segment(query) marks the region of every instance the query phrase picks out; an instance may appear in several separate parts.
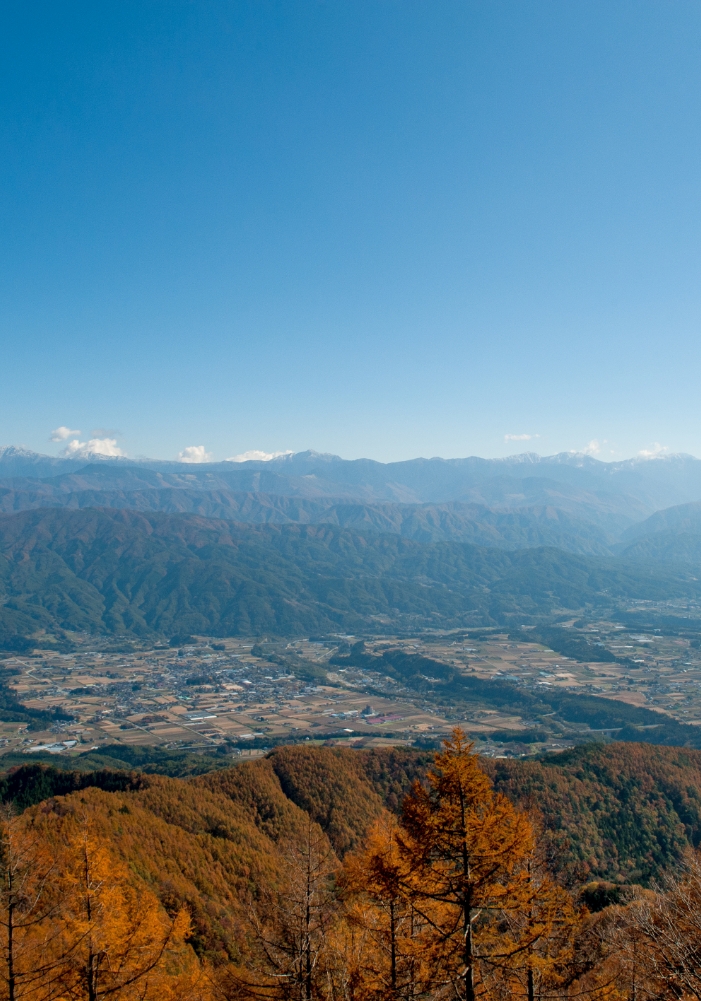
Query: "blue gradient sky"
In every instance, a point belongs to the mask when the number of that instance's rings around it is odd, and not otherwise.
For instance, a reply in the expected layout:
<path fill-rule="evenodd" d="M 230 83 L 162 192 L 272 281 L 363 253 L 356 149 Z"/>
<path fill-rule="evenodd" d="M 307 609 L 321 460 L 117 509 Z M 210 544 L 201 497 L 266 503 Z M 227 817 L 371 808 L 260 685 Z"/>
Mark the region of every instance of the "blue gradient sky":
<path fill-rule="evenodd" d="M 41 2 L 4 5 L 0 47 L 0 440 L 58 454 L 48 435 L 59 424 L 81 432 L 81 440 L 119 430 L 118 446 L 131 456 L 173 457 L 186 446 L 203 445 L 217 460 L 252 449 L 313 449 L 381 459 L 582 449 L 596 439 L 600 458 L 620 458 L 659 446 L 701 455 L 701 6 L 696 2 L 603 2 L 352 0 L 121 0 Z"/>

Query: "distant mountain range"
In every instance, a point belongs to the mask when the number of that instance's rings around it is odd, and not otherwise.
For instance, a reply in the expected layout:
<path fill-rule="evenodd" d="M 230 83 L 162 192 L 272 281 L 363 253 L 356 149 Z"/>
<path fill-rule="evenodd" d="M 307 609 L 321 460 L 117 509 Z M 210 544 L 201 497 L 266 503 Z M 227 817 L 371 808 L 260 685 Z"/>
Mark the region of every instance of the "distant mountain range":
<path fill-rule="evenodd" d="M 386 464 L 307 452 L 281 456 L 273 460 L 200 464 L 103 458 L 92 460 L 55 458 L 12 447 L 0 448 L 0 512 L 8 513 L 41 508 L 83 509 L 97 507 L 138 511 L 189 514 L 251 524 L 326 524 L 373 534 L 389 533 L 422 542 L 454 541 L 507 549 L 551 546 L 578 554 L 599 555 L 626 554 L 628 558 L 701 564 L 701 461 L 682 454 L 610 463 L 570 452 L 544 458 L 530 453 L 502 459 L 420 459 Z"/>
<path fill-rule="evenodd" d="M 620 498 L 637 501 L 643 517 L 662 507 L 701 499 L 701 461 L 683 454 L 608 463 L 575 452 L 542 457 L 531 452 L 502 459 L 464 458 L 460 459 L 422 458 L 386 464 L 367 459 L 345 460 L 337 456 L 308 451 L 280 456 L 269 461 L 227 462 L 200 464 L 95 457 L 91 463 L 75 458 L 54 458 L 9 446 L 0 449 L 0 478 L 49 478 L 84 470 L 92 482 L 110 482 L 115 489 L 134 489 L 135 484 L 188 487 L 197 484 L 200 489 L 225 489 L 241 492 L 262 492 L 309 498 L 334 497 L 370 502 L 433 503 L 456 501 L 513 506 L 542 502 L 544 495 L 532 490 L 553 490 L 576 498 L 582 492 L 600 497 L 600 503 L 613 502 L 615 511 L 620 508 Z M 551 482 L 529 486 L 532 479 Z M 530 481 L 524 493 L 523 481 Z M 147 478 L 150 471 L 156 478 Z"/>

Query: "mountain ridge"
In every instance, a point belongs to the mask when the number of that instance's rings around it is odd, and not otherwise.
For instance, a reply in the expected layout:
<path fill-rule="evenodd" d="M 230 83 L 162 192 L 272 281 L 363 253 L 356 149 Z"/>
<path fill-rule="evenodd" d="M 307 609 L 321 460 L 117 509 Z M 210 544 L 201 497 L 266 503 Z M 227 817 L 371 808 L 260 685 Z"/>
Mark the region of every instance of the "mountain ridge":
<path fill-rule="evenodd" d="M 185 473 L 222 471 L 233 466 L 245 472 L 268 471 L 306 475 L 325 474 L 332 468 L 338 482 L 347 484 L 395 482 L 408 489 L 427 489 L 426 470 L 443 479 L 443 490 L 456 490 L 455 476 L 468 472 L 473 482 L 478 482 L 506 468 L 512 467 L 537 466 L 550 468 L 558 480 L 588 477 L 591 482 L 625 478 L 636 474 L 639 480 L 650 481 L 660 470 L 668 475 L 681 470 L 689 475 L 696 495 L 693 499 L 701 499 L 701 461 L 692 456 L 679 454 L 621 460 L 609 463 L 581 453 L 559 453 L 552 456 L 541 456 L 536 453 L 524 453 L 496 459 L 487 459 L 475 456 L 447 459 L 439 457 L 421 458 L 384 463 L 369 459 L 345 460 L 338 456 L 307 451 L 282 455 L 269 460 L 225 461 L 216 463 L 194 464 L 163 460 L 135 460 L 118 457 L 93 456 L 90 461 L 65 457 L 55 458 L 18 449 L 13 446 L 4 446 L 0 451 L 0 478 L 24 475 L 17 471 L 23 461 L 31 472 L 41 462 L 51 469 L 71 470 L 85 467 L 96 461 L 105 466 L 128 466 L 151 469 L 163 472 L 178 471 Z M 412 498 L 413 502 L 459 499 L 457 496 L 417 496 Z"/>
<path fill-rule="evenodd" d="M 158 511 L 169 514 L 186 513 L 250 524 L 329 524 L 374 533 L 388 532 L 419 541 L 460 541 L 509 549 L 548 545 L 575 552 L 607 555 L 615 538 L 611 531 L 549 503 L 511 508 L 502 508 L 473 503 L 450 502 L 443 504 L 404 505 L 394 503 L 370 504 L 332 498 L 290 498 L 283 495 L 213 490 L 191 490 L 186 487 L 170 487 L 123 491 L 78 490 L 73 492 L 7 490 L 0 487 L 0 512 L 5 513 L 58 507 L 71 510 L 99 507 L 140 511 Z"/>
<path fill-rule="evenodd" d="M 198 464 L 105 457 L 92 460 L 45 457 L 8 446 L 0 452 L 0 511 L 8 512 L 55 507 L 81 510 L 93 507 L 192 514 L 254 524 L 275 523 L 326 524 L 373 533 L 389 532 L 420 541 L 457 541 L 509 549 L 555 546 L 569 552 L 597 555 L 624 555 L 628 559 L 693 564 L 698 562 L 695 542 L 686 553 L 680 540 L 633 545 L 638 538 L 663 529 L 680 531 L 683 525 L 669 526 L 684 508 L 693 522 L 691 534 L 701 533 L 701 519 L 698 515 L 701 492 L 701 461 L 686 455 L 666 455 L 607 463 L 587 455 L 568 453 L 545 457 L 530 453 L 490 460 L 477 457 L 417 459 L 385 464 L 367 459 L 348 460 L 309 451 L 263 460 Z"/>

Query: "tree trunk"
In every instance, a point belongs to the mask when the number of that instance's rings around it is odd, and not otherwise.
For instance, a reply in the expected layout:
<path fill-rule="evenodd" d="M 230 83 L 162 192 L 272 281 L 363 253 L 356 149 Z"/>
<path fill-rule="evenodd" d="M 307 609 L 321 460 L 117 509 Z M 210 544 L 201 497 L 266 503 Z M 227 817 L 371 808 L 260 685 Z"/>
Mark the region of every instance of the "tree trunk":
<path fill-rule="evenodd" d="M 311 853 L 311 820 L 308 827 L 307 850 L 307 860 L 305 914 L 305 1001 L 311 1001 L 312 995 L 312 967 L 311 944 L 311 917 L 312 875 L 311 870 L 312 866 Z"/>
<path fill-rule="evenodd" d="M 464 938 L 463 961 L 464 997 L 465 1001 L 475 1001 L 474 976 L 474 955 L 472 925 L 472 895 L 470 887 L 470 861 L 467 846 L 466 814 L 464 790 L 460 788 L 460 797 L 462 833 L 462 858 L 464 895 L 463 900 L 463 928 Z"/>
<path fill-rule="evenodd" d="M 465 1001 L 475 1001 L 474 978 L 474 966 L 473 943 L 471 916 L 472 907 L 468 898 L 465 902 L 463 908 L 464 930 L 464 946 L 463 959 L 464 971 L 463 975 L 464 983 L 464 997 Z"/>
<path fill-rule="evenodd" d="M 395 903 L 392 899 L 390 903 L 390 955 L 391 965 L 390 972 L 392 996 L 394 999 L 397 995 L 397 973 L 396 950 L 396 931 L 395 908 Z"/>
<path fill-rule="evenodd" d="M 88 1001 L 97 1001 L 98 997 L 97 988 L 97 972 L 95 958 L 92 954 L 89 955 L 87 968 L 88 970 Z"/>
<path fill-rule="evenodd" d="M 13 937 L 14 927 L 14 904 L 12 900 L 11 878 L 10 881 L 10 901 L 8 905 L 7 927 L 8 933 L 7 961 L 8 981 L 8 1001 L 15 1001 L 16 988 L 14 962 L 14 941 Z"/>

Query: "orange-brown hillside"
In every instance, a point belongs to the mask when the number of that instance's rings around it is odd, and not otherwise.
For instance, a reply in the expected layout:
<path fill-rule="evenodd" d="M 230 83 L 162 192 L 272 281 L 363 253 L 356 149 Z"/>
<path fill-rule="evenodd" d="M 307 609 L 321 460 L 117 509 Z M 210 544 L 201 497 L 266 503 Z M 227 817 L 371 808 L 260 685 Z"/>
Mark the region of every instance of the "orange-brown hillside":
<path fill-rule="evenodd" d="M 120 789 L 114 775 L 81 776 L 79 781 L 110 785 L 110 790 L 91 786 L 47 799 L 29 808 L 26 819 L 50 839 L 58 836 L 67 815 L 87 815 L 94 829 L 154 891 L 172 913 L 183 902 L 193 914 L 193 944 L 202 955 L 236 957 L 246 936 L 246 903 L 279 880 L 280 842 L 303 834 L 309 817 L 322 827 L 339 857 L 359 844 L 367 828 L 386 806 L 397 811 L 413 780 L 425 775 L 431 755 L 407 750 L 360 751 L 298 746 L 278 748 L 262 759 L 190 779 L 177 779 L 151 775 L 125 776 Z M 483 763 L 496 786 L 520 806 L 536 809 L 558 852 L 557 868 L 572 883 L 598 878 L 645 882 L 671 864 L 688 843 L 697 843 L 701 834 L 701 752 L 647 745 L 614 744 L 583 747 L 542 761 L 500 761 Z M 30 796 L 27 774 L 42 775 L 41 796 L 50 791 L 51 770 L 29 765 L 20 784 L 17 772 L 12 779 Z"/>

